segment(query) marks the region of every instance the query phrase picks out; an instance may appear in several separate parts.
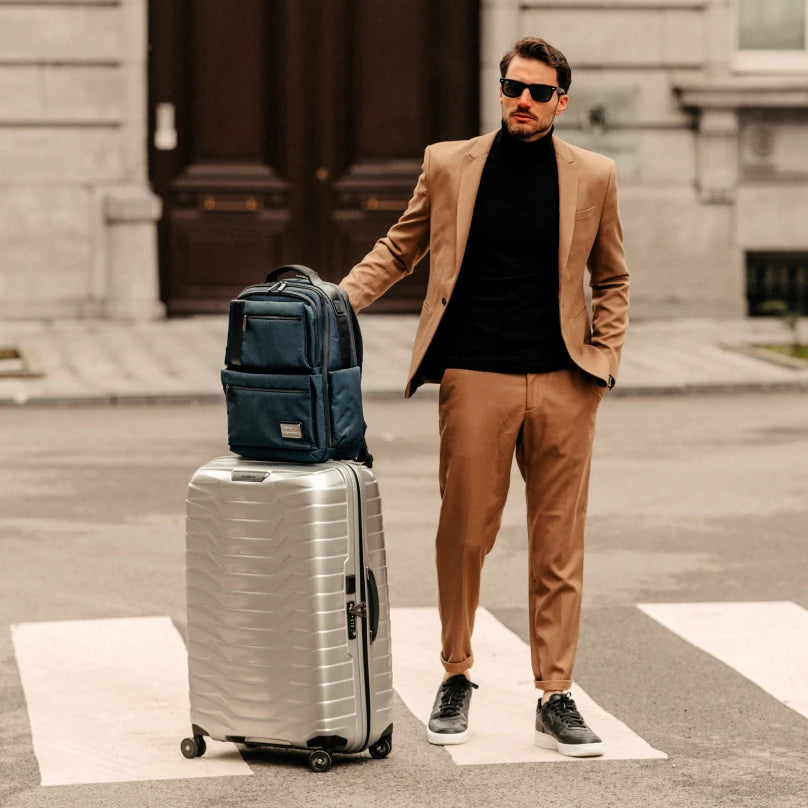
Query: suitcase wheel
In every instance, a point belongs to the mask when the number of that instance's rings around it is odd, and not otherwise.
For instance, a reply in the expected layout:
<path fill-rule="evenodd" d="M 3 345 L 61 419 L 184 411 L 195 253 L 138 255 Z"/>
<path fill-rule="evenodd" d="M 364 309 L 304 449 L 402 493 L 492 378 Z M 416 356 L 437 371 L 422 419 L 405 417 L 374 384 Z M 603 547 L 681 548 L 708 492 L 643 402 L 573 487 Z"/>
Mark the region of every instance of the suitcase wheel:
<path fill-rule="evenodd" d="M 181 749 L 182 753 L 185 757 L 190 759 L 204 755 L 206 750 L 206 744 L 202 735 L 196 735 L 191 738 L 186 738 L 181 741 Z"/>
<path fill-rule="evenodd" d="M 386 737 L 381 739 L 371 746 L 369 748 L 369 752 L 372 757 L 378 759 L 382 759 L 386 757 L 390 754 L 392 747 L 390 740 Z"/>
<path fill-rule="evenodd" d="M 332 763 L 332 759 L 329 753 L 324 750 L 317 750 L 310 753 L 308 760 L 308 763 L 310 770 L 317 773 L 326 772 L 331 768 Z"/>

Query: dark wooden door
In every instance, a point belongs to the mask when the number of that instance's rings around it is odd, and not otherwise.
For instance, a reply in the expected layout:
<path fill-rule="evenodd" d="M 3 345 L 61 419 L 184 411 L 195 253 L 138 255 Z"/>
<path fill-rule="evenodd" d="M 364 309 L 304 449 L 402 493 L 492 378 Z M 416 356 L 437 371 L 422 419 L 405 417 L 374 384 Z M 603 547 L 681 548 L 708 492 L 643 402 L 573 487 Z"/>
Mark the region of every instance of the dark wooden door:
<path fill-rule="evenodd" d="M 425 145 L 436 140 L 466 138 L 478 132 L 478 0 L 215 0 L 153 0 L 150 4 L 150 172 L 154 189 L 163 198 L 164 212 L 159 226 L 162 294 L 170 313 L 223 311 L 232 295 L 283 263 L 305 263 L 337 282 L 401 214 L 415 185 Z M 419 272 L 394 287 L 374 308 L 388 311 L 418 311 L 427 273 Z"/>

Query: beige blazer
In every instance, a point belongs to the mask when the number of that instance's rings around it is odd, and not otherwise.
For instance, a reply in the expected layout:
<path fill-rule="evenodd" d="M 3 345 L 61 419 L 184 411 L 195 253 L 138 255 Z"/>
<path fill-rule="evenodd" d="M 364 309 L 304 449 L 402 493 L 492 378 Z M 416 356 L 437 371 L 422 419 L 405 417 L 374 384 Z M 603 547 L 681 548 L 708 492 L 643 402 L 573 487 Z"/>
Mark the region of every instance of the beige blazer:
<path fill-rule="evenodd" d="M 610 387 L 614 384 L 628 322 L 629 271 L 626 265 L 618 207 L 614 161 L 582 149 L 553 137 L 558 169 L 559 195 L 559 305 L 562 336 L 572 360 L 582 369 Z M 412 270 L 429 251 L 430 257 L 428 286 L 416 334 L 405 394 L 408 398 L 425 379 L 420 367 L 451 297 L 461 267 L 482 171 L 497 132 L 493 132 L 465 141 L 441 142 L 426 148 L 421 174 L 408 206 L 401 218 L 341 282 L 356 312 L 369 305 Z M 592 292 L 592 323 L 589 317 L 583 288 L 584 274 L 588 267 Z"/>

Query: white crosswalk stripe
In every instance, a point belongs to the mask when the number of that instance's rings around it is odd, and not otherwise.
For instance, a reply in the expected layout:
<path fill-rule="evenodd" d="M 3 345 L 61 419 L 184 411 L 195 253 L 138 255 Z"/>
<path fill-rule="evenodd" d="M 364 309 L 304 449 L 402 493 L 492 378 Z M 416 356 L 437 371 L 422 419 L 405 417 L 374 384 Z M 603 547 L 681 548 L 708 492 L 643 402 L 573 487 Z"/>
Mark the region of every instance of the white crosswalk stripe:
<path fill-rule="evenodd" d="M 698 648 L 715 657 L 755 683 L 765 691 L 808 719 L 808 610 L 792 602 L 718 602 L 714 603 L 670 603 L 638 604 L 642 611 Z"/>
<path fill-rule="evenodd" d="M 253 774 L 233 744 L 212 743 L 204 757 L 190 761 L 180 756 L 179 743 L 190 731 L 186 652 L 181 637 L 168 617 L 137 618 L 27 623 L 12 626 L 12 637 L 29 714 L 34 747 L 43 786 L 239 775 Z"/>
<path fill-rule="evenodd" d="M 504 763 L 581 761 L 533 745 L 534 716 L 538 695 L 533 683 L 528 645 L 484 609 L 477 610 L 474 632 L 475 660 L 472 679 L 481 687 L 473 694 L 470 712 L 470 737 L 466 744 L 445 747 L 459 765 Z M 397 608 L 391 610 L 395 688 L 411 712 L 424 722 L 428 719 L 442 671 L 438 662 L 440 629 L 437 608 Z M 618 719 L 602 709 L 579 686 L 573 685 L 572 692 L 577 706 L 589 725 L 604 741 L 606 752 L 599 760 L 666 758 L 667 754 L 653 748 Z"/>
<path fill-rule="evenodd" d="M 179 754 L 179 741 L 190 731 L 185 647 L 179 634 L 168 617 L 137 618 L 31 623 L 12 626 L 12 638 L 30 718 L 33 743 L 44 786 L 73 784 L 241 775 L 252 774 L 234 744 L 210 743 L 205 756 L 189 762 Z M 789 602 L 758 603 L 677 603 L 637 604 L 644 613 L 701 650 L 717 658 L 804 717 L 808 716 L 808 610 Z M 467 744 L 445 748 L 457 765 L 575 761 L 558 753 L 533 746 L 533 715 L 538 694 L 533 686 L 528 645 L 484 609 L 479 609 L 475 629 L 476 659 L 472 677 L 481 686 L 472 699 L 470 740 Z M 435 608 L 394 608 L 391 612 L 395 688 L 409 710 L 424 724 L 428 717 L 441 671 L 438 662 L 439 617 Z M 583 689 L 574 684 L 572 691 L 582 715 L 605 742 L 606 754 L 597 760 L 666 758 L 665 752 L 653 748 L 621 721 L 631 716 L 612 716 L 591 699 Z"/>

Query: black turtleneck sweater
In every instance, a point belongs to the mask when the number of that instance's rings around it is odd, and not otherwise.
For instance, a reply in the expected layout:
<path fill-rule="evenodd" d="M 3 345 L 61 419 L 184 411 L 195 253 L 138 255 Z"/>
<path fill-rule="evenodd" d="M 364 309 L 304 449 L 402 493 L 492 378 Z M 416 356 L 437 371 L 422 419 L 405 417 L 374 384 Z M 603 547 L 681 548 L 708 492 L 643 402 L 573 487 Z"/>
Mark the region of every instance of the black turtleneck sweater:
<path fill-rule="evenodd" d="M 504 126 L 497 135 L 483 171 L 474 209 L 468 241 L 455 289 L 439 330 L 434 358 L 441 366 L 507 373 L 545 373 L 567 367 L 571 363 L 560 333 L 558 294 L 559 289 L 558 270 L 559 210 L 557 166 L 551 133 L 535 142 L 524 142 L 509 135 Z"/>

